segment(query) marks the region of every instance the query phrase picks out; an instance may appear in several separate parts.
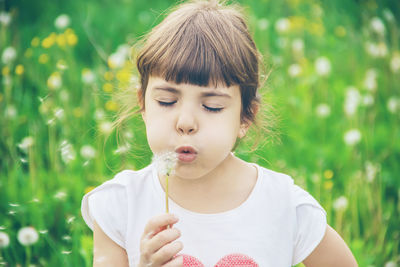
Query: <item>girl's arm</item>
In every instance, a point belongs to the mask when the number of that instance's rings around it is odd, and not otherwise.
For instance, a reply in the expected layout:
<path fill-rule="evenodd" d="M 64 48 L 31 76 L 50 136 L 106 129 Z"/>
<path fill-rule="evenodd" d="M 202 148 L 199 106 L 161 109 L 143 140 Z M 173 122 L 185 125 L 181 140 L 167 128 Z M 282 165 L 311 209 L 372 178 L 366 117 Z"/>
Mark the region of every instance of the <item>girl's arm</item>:
<path fill-rule="evenodd" d="M 321 266 L 328 267 L 357 267 L 358 265 L 352 253 L 344 241 L 336 231 L 328 225 L 327 226 L 326 232 L 321 242 L 315 249 L 302 263 L 308 267 L 317 267 Z"/>
<path fill-rule="evenodd" d="M 128 267 L 128 258 L 125 250 L 117 244 L 105 234 L 94 220 L 93 234 L 94 242 L 94 250 L 93 248 L 94 253 L 93 266 L 96 267 L 102 267 L 115 266 Z"/>

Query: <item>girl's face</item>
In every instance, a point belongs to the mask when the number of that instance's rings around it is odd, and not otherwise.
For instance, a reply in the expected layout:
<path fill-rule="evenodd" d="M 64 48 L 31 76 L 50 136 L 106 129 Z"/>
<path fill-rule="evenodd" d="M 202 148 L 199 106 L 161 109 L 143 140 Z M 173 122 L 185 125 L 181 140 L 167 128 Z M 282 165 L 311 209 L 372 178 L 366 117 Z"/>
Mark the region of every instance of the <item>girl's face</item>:
<path fill-rule="evenodd" d="M 158 77 L 150 76 L 146 91 L 144 104 L 145 108 L 142 114 L 146 127 L 147 137 L 149 145 L 154 154 L 162 153 L 168 151 L 177 151 L 179 160 L 175 172 L 176 176 L 186 179 L 195 179 L 203 177 L 211 172 L 221 170 L 224 160 L 228 158 L 237 138 L 245 135 L 247 128 L 241 124 L 241 99 L 239 86 L 223 87 L 202 87 L 190 84 L 175 84 Z"/>

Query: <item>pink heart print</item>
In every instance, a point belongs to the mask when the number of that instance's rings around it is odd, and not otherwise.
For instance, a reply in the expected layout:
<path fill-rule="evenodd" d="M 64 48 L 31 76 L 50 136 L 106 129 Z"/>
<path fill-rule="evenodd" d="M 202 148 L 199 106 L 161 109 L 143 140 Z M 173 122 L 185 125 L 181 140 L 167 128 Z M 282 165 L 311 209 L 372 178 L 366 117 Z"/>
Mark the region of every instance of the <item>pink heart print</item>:
<path fill-rule="evenodd" d="M 233 253 L 235 254 L 230 254 L 225 256 L 217 262 L 214 266 L 215 267 L 258 267 L 259 265 L 250 257 L 246 255 L 238 253 Z M 201 261 L 194 257 L 189 255 L 182 254 L 183 258 L 183 266 L 186 267 L 206 267 L 201 262 Z"/>

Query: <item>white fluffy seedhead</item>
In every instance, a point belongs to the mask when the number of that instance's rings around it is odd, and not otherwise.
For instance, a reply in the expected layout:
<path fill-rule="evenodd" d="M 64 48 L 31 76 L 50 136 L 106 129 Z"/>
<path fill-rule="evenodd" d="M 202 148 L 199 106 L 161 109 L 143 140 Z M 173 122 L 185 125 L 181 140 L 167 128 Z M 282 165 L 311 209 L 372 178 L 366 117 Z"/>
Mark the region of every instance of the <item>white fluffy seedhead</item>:
<path fill-rule="evenodd" d="M 170 151 L 162 153 L 153 155 L 153 161 L 156 165 L 156 167 L 158 171 L 161 175 L 166 176 L 164 175 L 170 176 L 174 171 L 178 160 L 177 153 Z"/>

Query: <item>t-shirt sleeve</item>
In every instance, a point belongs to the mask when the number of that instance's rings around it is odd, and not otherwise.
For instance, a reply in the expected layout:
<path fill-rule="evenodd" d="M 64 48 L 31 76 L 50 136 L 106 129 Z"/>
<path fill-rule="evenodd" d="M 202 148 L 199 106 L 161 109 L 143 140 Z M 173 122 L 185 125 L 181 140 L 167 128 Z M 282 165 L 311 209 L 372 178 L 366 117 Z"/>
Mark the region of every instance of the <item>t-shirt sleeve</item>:
<path fill-rule="evenodd" d="M 82 215 L 87 225 L 93 230 L 94 220 L 106 235 L 121 247 L 125 248 L 125 241 L 127 222 L 127 195 L 126 190 L 123 186 L 105 183 L 83 197 L 81 211 L 82 211 Z"/>
<path fill-rule="evenodd" d="M 321 241 L 325 234 L 326 228 L 327 227 L 326 212 L 318 202 L 307 192 L 294 184 L 294 198 L 296 209 L 296 228 L 294 244 L 294 251 L 292 265 L 295 265 L 301 262 L 308 257 Z"/>

